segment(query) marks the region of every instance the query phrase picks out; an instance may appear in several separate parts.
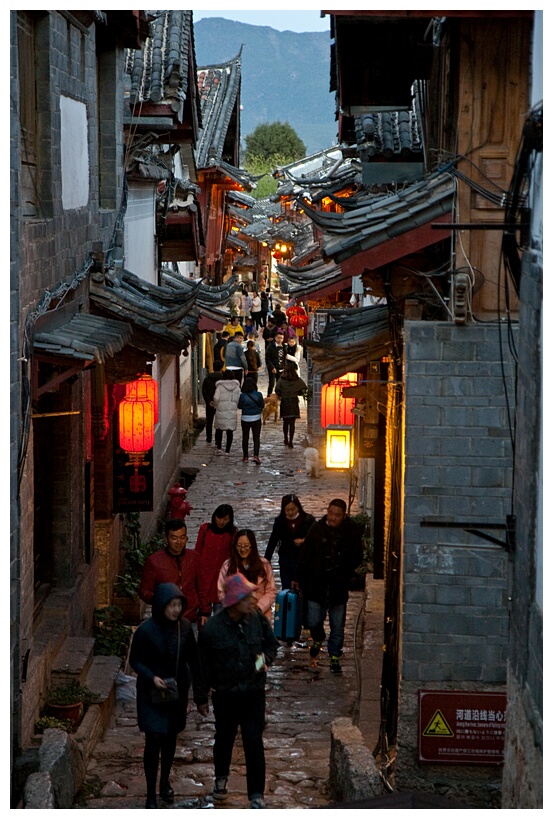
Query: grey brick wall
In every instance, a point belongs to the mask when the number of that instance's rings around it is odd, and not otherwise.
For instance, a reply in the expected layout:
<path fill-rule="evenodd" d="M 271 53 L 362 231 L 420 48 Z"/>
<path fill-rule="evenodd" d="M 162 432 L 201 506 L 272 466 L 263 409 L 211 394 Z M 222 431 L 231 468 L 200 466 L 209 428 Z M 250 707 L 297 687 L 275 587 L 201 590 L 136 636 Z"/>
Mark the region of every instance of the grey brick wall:
<path fill-rule="evenodd" d="M 437 680 L 435 657 L 439 657 L 445 680 L 505 683 L 507 648 L 508 564 L 505 550 L 458 529 L 420 527 L 422 517 L 435 516 L 476 523 L 504 522 L 511 509 L 512 453 L 503 372 L 508 386 L 511 414 L 513 406 L 513 363 L 509 353 L 506 326 L 501 327 L 501 345 L 497 323 L 458 327 L 450 323 L 407 322 L 405 333 L 405 521 L 402 678 L 408 680 Z M 427 660 L 410 650 L 410 633 L 423 632 L 436 653 Z M 464 650 L 459 654 L 459 642 L 465 640 Z"/>
<path fill-rule="evenodd" d="M 401 685 L 398 740 L 404 773 L 403 786 L 415 775 L 416 741 L 415 715 L 404 704 L 418 688 L 496 690 L 505 686 L 508 649 L 509 563 L 506 550 L 459 529 L 420 527 L 422 517 L 437 516 L 452 520 L 478 523 L 503 522 L 511 511 L 511 491 L 513 459 L 504 386 L 504 375 L 512 414 L 514 403 L 514 368 L 508 345 L 507 326 L 501 325 L 501 344 L 497 323 L 456 326 L 451 323 L 405 322 L 405 451 Z M 423 777 L 436 776 L 426 770 L 418 774 Z M 504 539 L 505 532 L 489 532 Z M 497 773 L 490 781 L 499 782 Z"/>

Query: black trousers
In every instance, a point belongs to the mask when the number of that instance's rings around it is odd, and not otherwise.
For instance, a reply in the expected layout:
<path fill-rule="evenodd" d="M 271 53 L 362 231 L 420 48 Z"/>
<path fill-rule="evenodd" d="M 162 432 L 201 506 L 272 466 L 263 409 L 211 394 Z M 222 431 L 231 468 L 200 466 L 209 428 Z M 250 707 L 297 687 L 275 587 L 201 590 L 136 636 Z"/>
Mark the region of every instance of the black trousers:
<path fill-rule="evenodd" d="M 242 441 L 243 457 L 248 458 L 249 442 L 249 435 L 251 429 L 253 441 L 253 453 L 254 457 L 259 457 L 260 441 L 260 436 L 262 424 L 261 418 L 252 422 L 241 420 L 242 434 Z"/>
<path fill-rule="evenodd" d="M 263 795 L 265 788 L 265 757 L 262 737 L 265 723 L 265 690 L 257 690 L 240 693 L 213 692 L 212 698 L 215 720 L 215 739 L 213 751 L 215 778 L 226 778 L 229 774 L 233 748 L 238 728 L 240 727 L 245 757 L 248 798 L 252 799 L 256 795 Z"/>
<path fill-rule="evenodd" d="M 216 409 L 209 404 L 206 404 L 205 411 L 206 409 L 206 423 L 205 427 L 206 437 L 206 441 L 211 444 L 212 438 L 213 422 L 215 417 Z"/>
<path fill-rule="evenodd" d="M 215 429 L 215 443 L 218 450 L 222 450 L 222 444 L 223 430 L 219 429 Z M 225 450 L 227 453 L 230 452 L 233 440 L 233 430 L 226 430 L 226 446 Z"/>
<path fill-rule="evenodd" d="M 271 369 L 269 367 L 268 370 L 269 380 L 267 396 L 269 396 L 274 390 L 275 385 L 278 380 L 282 374 L 283 370 L 279 371 L 278 369 L 276 373 L 272 373 Z"/>
<path fill-rule="evenodd" d="M 177 736 L 176 734 L 167 734 L 151 733 L 147 732 L 145 735 L 145 743 L 143 761 L 147 787 L 147 793 L 148 797 L 155 797 L 156 793 L 156 785 L 158 769 L 161 755 L 161 768 L 160 785 L 168 783 L 170 771 L 175 755 Z"/>

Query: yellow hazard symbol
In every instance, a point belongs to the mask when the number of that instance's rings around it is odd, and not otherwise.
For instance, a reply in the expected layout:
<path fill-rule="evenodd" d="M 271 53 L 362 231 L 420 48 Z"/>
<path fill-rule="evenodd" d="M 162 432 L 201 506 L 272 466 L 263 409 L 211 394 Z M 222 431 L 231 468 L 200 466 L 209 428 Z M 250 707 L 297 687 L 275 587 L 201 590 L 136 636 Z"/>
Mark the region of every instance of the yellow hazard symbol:
<path fill-rule="evenodd" d="M 430 736 L 441 737 L 453 737 L 454 734 L 440 710 L 437 710 L 429 722 L 423 733 L 423 736 L 430 737 Z"/>

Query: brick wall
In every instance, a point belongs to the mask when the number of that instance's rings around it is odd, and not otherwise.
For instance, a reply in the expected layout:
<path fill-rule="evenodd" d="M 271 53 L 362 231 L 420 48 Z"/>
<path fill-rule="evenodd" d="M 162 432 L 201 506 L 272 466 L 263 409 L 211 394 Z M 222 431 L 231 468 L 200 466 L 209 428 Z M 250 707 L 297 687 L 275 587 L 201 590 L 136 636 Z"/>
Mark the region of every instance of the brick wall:
<path fill-rule="evenodd" d="M 103 192 L 102 211 L 99 207 L 99 125 L 96 88 L 97 75 L 108 76 L 118 84 L 111 89 L 113 98 L 122 99 L 122 50 L 104 43 L 105 59 L 97 65 L 95 25 L 84 31 L 61 12 L 32 12 L 37 56 L 37 130 L 40 153 L 36 184 L 38 203 L 35 217 L 22 218 L 18 198 L 20 172 L 19 95 L 16 17 L 14 11 L 11 20 L 12 66 L 11 167 L 11 387 L 12 441 L 11 454 L 12 488 L 11 566 L 12 628 L 11 654 L 13 690 L 22 690 L 23 704 L 14 699 L 15 746 L 28 744 L 54 653 L 65 633 L 89 633 L 97 586 L 97 569 L 94 555 L 90 564 L 84 564 L 84 533 L 83 529 L 84 463 L 89 452 L 82 415 L 71 421 L 33 421 L 28 441 L 18 509 L 15 465 L 20 438 L 19 425 L 23 332 L 26 317 L 39 303 L 45 291 L 71 278 L 83 267 L 96 242 L 109 249 L 119 203 L 117 192 L 121 191 L 123 161 L 122 105 L 116 106 L 112 121 L 101 122 L 105 107 L 100 106 L 100 126 L 113 134 L 112 153 L 106 150 L 100 159 L 112 170 L 115 161 L 119 169 Z M 88 125 L 89 179 L 89 205 L 64 212 L 61 200 L 60 94 L 86 104 Z M 62 597 L 50 594 L 40 615 L 49 627 L 38 632 L 34 583 L 34 539 L 35 480 L 50 480 L 53 506 L 59 509 L 53 522 L 54 572 Z M 59 472 L 54 462 L 43 475 L 35 476 L 35 441 L 45 430 L 35 424 L 50 423 L 65 457 Z M 89 393 L 84 390 L 81 376 L 70 389 L 71 395 L 67 405 L 56 409 L 75 409 L 89 414 Z M 63 300 L 81 299 L 85 309 L 88 296 L 86 281 L 77 291 L 69 290 Z M 23 668 L 22 657 L 30 650 L 26 682 L 21 680 Z"/>
<path fill-rule="evenodd" d="M 501 344 L 497 323 L 456 326 L 450 323 L 405 322 L 405 455 L 401 686 L 398 737 L 398 781 L 404 789 L 417 782 L 431 790 L 446 774 L 441 766 L 417 766 L 416 689 L 504 690 L 508 647 L 509 565 L 506 549 L 458 529 L 420 527 L 421 518 L 434 516 L 475 523 L 504 522 L 511 509 L 512 453 L 504 387 L 505 378 L 512 413 L 514 372 L 505 324 L 501 328 Z M 500 773 L 493 769 L 463 769 L 447 767 L 447 779 L 457 780 L 457 795 L 471 794 L 487 807 L 498 806 Z M 504 539 L 505 532 L 492 533 Z"/>

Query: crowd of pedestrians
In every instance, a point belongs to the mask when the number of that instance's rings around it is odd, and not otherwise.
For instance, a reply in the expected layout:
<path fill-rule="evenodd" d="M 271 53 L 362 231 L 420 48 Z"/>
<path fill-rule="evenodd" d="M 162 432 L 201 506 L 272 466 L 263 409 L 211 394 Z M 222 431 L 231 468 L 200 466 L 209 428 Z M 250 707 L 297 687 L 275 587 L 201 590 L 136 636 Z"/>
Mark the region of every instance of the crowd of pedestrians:
<path fill-rule="evenodd" d="M 235 295 L 234 308 L 237 313 L 231 317 L 220 333 L 213 350 L 213 366 L 202 381 L 202 393 L 206 406 L 206 441 L 211 444 L 215 427 L 215 447 L 218 455 L 230 456 L 234 435 L 238 425 L 238 411 L 241 410 L 242 456 L 244 463 L 249 460 L 249 445 L 250 431 L 253 442 L 253 463 L 260 465 L 259 453 L 264 399 L 257 387 L 259 374 L 264 368 L 268 379 L 267 398 L 275 393 L 279 401 L 279 411 L 283 424 L 283 438 L 285 446 L 293 448 L 296 419 L 300 417 L 299 397 L 307 394 L 307 386 L 299 374 L 301 346 L 280 305 L 276 302 L 271 308 L 269 291 L 253 292 L 251 298 L 245 290 Z M 259 340 L 260 334 L 264 344 L 264 355 L 262 358 Z M 225 435 L 225 444 L 223 449 L 223 431 Z"/>
<path fill-rule="evenodd" d="M 233 747 L 239 727 L 246 760 L 247 790 L 251 808 L 265 808 L 265 765 L 262 735 L 265 725 L 265 673 L 276 657 L 279 645 L 272 628 L 273 610 L 278 591 L 271 564 L 272 555 L 278 553 L 282 589 L 296 589 L 303 597 L 303 623 L 311 632 L 310 657 L 314 667 L 326 636 L 324 622 L 329 619 L 328 649 L 331 672 L 340 674 L 349 581 L 362 561 L 361 529 L 346 513 L 346 502 L 338 498 L 331 501 L 325 516 L 318 521 L 304 509 L 298 496 L 290 492 L 282 497 L 280 514 L 276 518 L 262 558 L 253 529 L 236 527 L 233 507 L 226 503 L 217 506 L 210 521 L 200 525 L 194 549 L 187 549 L 188 531 L 181 518 L 167 521 L 166 528 L 167 544 L 147 559 L 140 589 L 141 598 L 152 605 L 152 616 L 138 627 L 133 639 L 129 661 L 137 676 L 137 716 L 139 729 L 145 734 L 143 762 L 146 781 L 146 808 L 157 808 L 157 794 L 164 802 L 171 804 L 175 796 L 169 779 L 179 733 L 185 729 L 190 685 L 198 712 L 207 717 L 210 697 L 215 716 L 214 771 L 213 800 L 224 801 L 228 795 L 228 778 Z"/>

